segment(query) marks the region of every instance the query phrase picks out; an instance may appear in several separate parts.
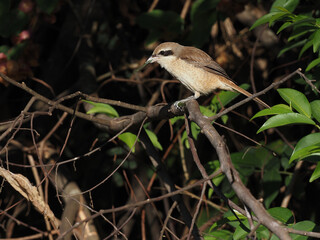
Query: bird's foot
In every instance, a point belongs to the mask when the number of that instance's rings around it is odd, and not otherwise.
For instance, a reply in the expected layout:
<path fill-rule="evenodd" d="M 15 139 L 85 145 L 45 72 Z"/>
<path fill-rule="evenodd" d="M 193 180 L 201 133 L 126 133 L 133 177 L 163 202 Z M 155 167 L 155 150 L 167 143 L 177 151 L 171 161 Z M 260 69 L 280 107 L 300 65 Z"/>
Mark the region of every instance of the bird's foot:
<path fill-rule="evenodd" d="M 186 104 L 186 102 L 184 101 L 176 101 L 174 104 L 175 107 L 181 111 L 185 108 Z"/>

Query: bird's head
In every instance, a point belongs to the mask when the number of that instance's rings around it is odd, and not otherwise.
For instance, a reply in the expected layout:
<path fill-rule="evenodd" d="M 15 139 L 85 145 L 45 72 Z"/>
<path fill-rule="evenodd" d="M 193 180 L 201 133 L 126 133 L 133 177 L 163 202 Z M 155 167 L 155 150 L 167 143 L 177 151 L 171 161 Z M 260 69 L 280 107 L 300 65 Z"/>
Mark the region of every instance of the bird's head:
<path fill-rule="evenodd" d="M 182 50 L 183 46 L 177 43 L 173 42 L 165 42 L 156 47 L 152 54 L 148 59 L 146 62 L 147 63 L 151 63 L 155 62 L 159 63 L 162 67 L 166 67 L 166 65 L 171 63 L 172 61 L 176 60 L 179 55 L 180 51 Z"/>

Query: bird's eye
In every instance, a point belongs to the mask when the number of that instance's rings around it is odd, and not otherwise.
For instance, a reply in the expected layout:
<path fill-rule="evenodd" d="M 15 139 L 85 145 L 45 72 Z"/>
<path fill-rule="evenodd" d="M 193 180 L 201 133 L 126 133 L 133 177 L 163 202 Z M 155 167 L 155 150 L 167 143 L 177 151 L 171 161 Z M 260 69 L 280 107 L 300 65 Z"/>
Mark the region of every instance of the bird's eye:
<path fill-rule="evenodd" d="M 168 56 L 173 55 L 173 54 L 172 50 L 162 50 L 157 54 L 164 56 Z"/>
<path fill-rule="evenodd" d="M 173 55 L 173 51 L 171 50 L 161 50 L 159 53 L 159 55 L 166 56 L 168 56 Z"/>

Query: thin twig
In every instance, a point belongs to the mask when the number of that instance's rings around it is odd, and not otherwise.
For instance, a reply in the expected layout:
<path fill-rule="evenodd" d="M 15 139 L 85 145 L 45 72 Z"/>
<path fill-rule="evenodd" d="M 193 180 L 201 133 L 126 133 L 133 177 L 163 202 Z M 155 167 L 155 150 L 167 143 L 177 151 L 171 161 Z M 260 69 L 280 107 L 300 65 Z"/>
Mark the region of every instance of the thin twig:
<path fill-rule="evenodd" d="M 162 240 L 163 238 L 164 232 L 165 230 L 171 215 L 173 211 L 176 207 L 177 206 L 177 202 L 176 201 L 174 202 L 173 203 L 171 207 L 167 213 L 167 215 L 164 222 L 160 233 L 159 240 Z"/>
<path fill-rule="evenodd" d="M 246 103 L 259 96 L 264 94 L 272 89 L 277 86 L 282 84 L 283 83 L 288 80 L 296 74 L 298 74 L 301 72 L 301 68 L 298 68 L 298 69 L 288 75 L 279 81 L 273 83 L 263 90 L 257 93 L 256 93 L 249 97 L 233 105 L 221 112 L 209 118 L 207 118 L 211 121 L 213 121 L 217 119 L 245 103 Z"/>

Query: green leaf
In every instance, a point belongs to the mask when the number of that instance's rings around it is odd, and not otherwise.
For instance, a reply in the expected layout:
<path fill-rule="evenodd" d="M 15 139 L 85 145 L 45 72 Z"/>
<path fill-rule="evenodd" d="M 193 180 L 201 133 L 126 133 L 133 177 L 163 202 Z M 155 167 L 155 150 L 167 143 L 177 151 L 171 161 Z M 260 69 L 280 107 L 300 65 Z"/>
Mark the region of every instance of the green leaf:
<path fill-rule="evenodd" d="M 249 220 L 246 220 L 242 221 L 242 224 L 237 224 L 237 226 L 234 232 L 233 237 L 234 240 L 246 239 L 246 237 L 250 231 L 250 227 L 248 221 Z M 257 239 L 268 239 L 270 235 L 270 233 L 266 228 L 266 227 L 260 225 L 255 231 L 256 231 L 256 235 Z M 254 222 L 255 225 L 258 223 Z"/>
<path fill-rule="evenodd" d="M 188 139 L 187 133 L 188 132 L 184 131 L 181 137 L 181 142 L 184 143 L 186 148 L 189 149 L 190 149 L 190 147 Z"/>
<path fill-rule="evenodd" d="M 272 26 L 272 25 L 275 21 L 283 19 L 284 17 L 288 15 L 288 13 L 286 12 L 278 12 L 272 16 L 269 21 L 269 27 Z"/>
<path fill-rule="evenodd" d="M 207 171 L 211 174 L 215 172 L 220 171 L 220 162 L 217 160 L 212 160 L 214 161 L 209 161 L 206 165 L 206 167 Z M 225 175 L 223 174 L 221 174 L 212 179 L 212 182 L 217 186 L 219 186 L 221 182 L 225 179 Z M 214 192 L 209 190 L 208 195 L 208 196 L 210 199 L 213 193 Z"/>
<path fill-rule="evenodd" d="M 200 106 L 200 110 L 203 115 L 207 117 L 210 117 L 215 115 L 215 114 L 209 107 L 201 106 L 200 104 L 199 108 Z"/>
<path fill-rule="evenodd" d="M 222 230 L 224 229 L 220 230 L 216 230 L 204 235 L 204 240 L 218 240 L 222 239 L 227 240 L 231 240 L 233 239 L 233 235 L 230 231 L 226 230 Z"/>
<path fill-rule="evenodd" d="M 182 116 L 176 116 L 172 118 L 171 117 L 170 121 L 173 126 L 177 121 L 182 120 L 184 120 L 184 117 Z"/>
<path fill-rule="evenodd" d="M 294 150 L 290 158 L 290 162 L 291 162 L 297 159 L 301 159 L 311 155 L 312 154 L 316 153 L 320 153 L 320 133 L 312 133 L 300 139 L 296 145 Z"/>
<path fill-rule="evenodd" d="M 308 49 L 313 45 L 313 39 L 309 37 L 309 39 L 312 39 L 310 40 L 304 45 L 300 51 L 298 58 L 300 59 L 304 52 Z"/>
<path fill-rule="evenodd" d="M 312 182 L 320 177 L 320 162 L 318 162 L 316 167 L 311 177 L 310 178 L 309 182 Z"/>
<path fill-rule="evenodd" d="M 309 104 L 311 105 L 312 116 L 320 123 L 320 100 L 315 100 Z"/>
<path fill-rule="evenodd" d="M 241 225 L 240 223 L 236 228 L 233 235 L 233 239 L 236 240 L 245 239 L 245 237 L 250 231 L 250 227 L 246 219 L 244 222 L 243 220 Z"/>
<path fill-rule="evenodd" d="M 228 115 L 224 115 L 222 116 L 221 117 L 221 121 L 224 123 L 222 124 L 226 124 L 229 118 Z"/>
<path fill-rule="evenodd" d="M 294 217 L 292 213 L 288 208 L 276 207 L 267 210 L 271 216 L 283 223 L 286 224 L 290 224 L 294 223 Z"/>
<path fill-rule="evenodd" d="M 285 113 L 287 114 L 282 114 L 274 116 L 267 120 L 263 125 L 257 132 L 258 133 L 267 129 L 282 126 L 292 124 L 306 124 L 315 125 L 315 122 L 309 118 L 301 114 L 297 113 Z"/>
<path fill-rule="evenodd" d="M 308 232 L 312 232 L 313 230 L 316 226 L 316 224 L 310 221 L 302 221 L 292 225 L 292 227 L 293 229 L 300 230 Z M 308 236 L 304 236 L 295 234 L 290 234 L 292 240 L 306 240 L 310 238 Z"/>
<path fill-rule="evenodd" d="M 313 60 L 307 67 L 305 71 L 307 72 L 311 70 L 313 68 L 319 64 L 320 64 L 320 58 L 316 58 L 318 59 Z"/>
<path fill-rule="evenodd" d="M 274 169 L 270 170 L 266 170 L 264 173 L 263 178 L 263 183 L 264 201 L 264 205 L 268 208 L 276 197 L 278 196 L 279 192 L 279 190 L 282 184 L 281 181 L 281 176 L 278 169 Z"/>
<path fill-rule="evenodd" d="M 293 12 L 298 5 L 299 4 L 299 0 L 276 0 L 272 5 L 270 12 L 275 12 L 280 10 L 277 9 L 282 8 L 288 11 L 289 12 Z"/>
<path fill-rule="evenodd" d="M 191 130 L 192 136 L 196 141 L 197 139 L 201 129 L 200 128 L 196 123 L 192 122 L 191 123 Z"/>
<path fill-rule="evenodd" d="M 36 0 L 38 7 L 44 12 L 48 14 L 51 14 L 55 9 L 58 4 L 59 0 Z"/>
<path fill-rule="evenodd" d="M 145 129 L 147 134 L 151 141 L 154 147 L 159 148 L 157 149 L 163 150 L 162 146 L 158 140 L 158 139 L 155 133 L 148 129 Z"/>
<path fill-rule="evenodd" d="M 283 104 L 280 104 L 273 106 L 269 109 L 264 109 L 255 114 L 251 119 L 252 121 L 255 118 L 268 115 L 274 115 L 288 113 L 292 113 L 292 112 L 291 108 L 287 105 Z"/>
<path fill-rule="evenodd" d="M 319 50 L 320 42 L 320 29 L 318 29 L 315 33 L 315 35 L 313 39 L 313 51 L 314 53 L 317 52 L 318 48 Z"/>
<path fill-rule="evenodd" d="M 210 233 L 214 231 L 216 231 L 217 228 L 226 224 L 227 223 L 231 225 L 233 227 L 235 227 L 239 225 L 238 219 L 229 211 L 228 211 L 223 215 L 225 216 L 221 219 L 213 223 L 209 230 Z M 235 212 L 240 220 L 245 220 L 246 218 L 246 217 L 238 212 Z"/>
<path fill-rule="evenodd" d="M 286 88 L 282 88 L 284 89 L 279 89 L 277 90 L 280 95 L 286 102 L 300 113 L 308 117 L 309 118 L 311 118 L 311 106 L 309 102 L 304 94 L 294 89 Z"/>
<path fill-rule="evenodd" d="M 297 15 L 299 16 L 293 15 L 289 15 L 294 18 L 293 19 L 289 21 L 287 21 L 278 29 L 277 34 L 278 34 L 285 29 L 289 27 L 294 27 L 294 29 L 298 28 L 299 27 L 308 27 L 308 29 L 316 29 L 315 24 L 315 19 L 311 17 L 303 15 Z M 311 39 L 310 36 L 309 39 Z"/>
<path fill-rule="evenodd" d="M 292 42 L 286 45 L 287 46 L 280 50 L 277 56 L 278 57 L 279 57 L 285 53 L 286 52 L 294 48 L 299 47 L 303 45 L 305 45 L 305 44 L 307 41 L 307 39 L 303 39 L 303 40 L 296 42 Z"/>
<path fill-rule="evenodd" d="M 277 34 L 278 34 L 285 29 L 291 26 L 293 23 L 289 22 L 286 22 L 278 29 Z"/>
<path fill-rule="evenodd" d="M 126 132 L 121 134 L 117 137 L 126 144 L 129 148 L 130 149 L 132 149 L 133 154 L 135 151 L 134 143 L 135 143 L 137 137 L 136 135 L 129 132 Z"/>
<path fill-rule="evenodd" d="M 277 14 L 277 12 L 271 12 L 267 14 L 258 19 L 255 23 L 251 26 L 250 31 L 259 26 L 263 24 L 268 23 L 273 16 Z"/>
<path fill-rule="evenodd" d="M 119 117 L 119 114 L 117 112 L 111 105 L 102 103 L 98 103 L 86 100 L 82 100 L 82 101 L 90 104 L 95 106 L 88 111 L 87 110 L 87 114 L 99 113 L 103 113 L 111 117 Z"/>
<path fill-rule="evenodd" d="M 289 42 L 302 36 L 314 31 L 311 27 L 311 29 L 300 30 L 302 29 L 300 27 L 299 30 L 295 30 L 290 36 L 288 39 L 288 43 Z M 304 41 L 306 40 L 304 39 L 303 39 Z"/>

